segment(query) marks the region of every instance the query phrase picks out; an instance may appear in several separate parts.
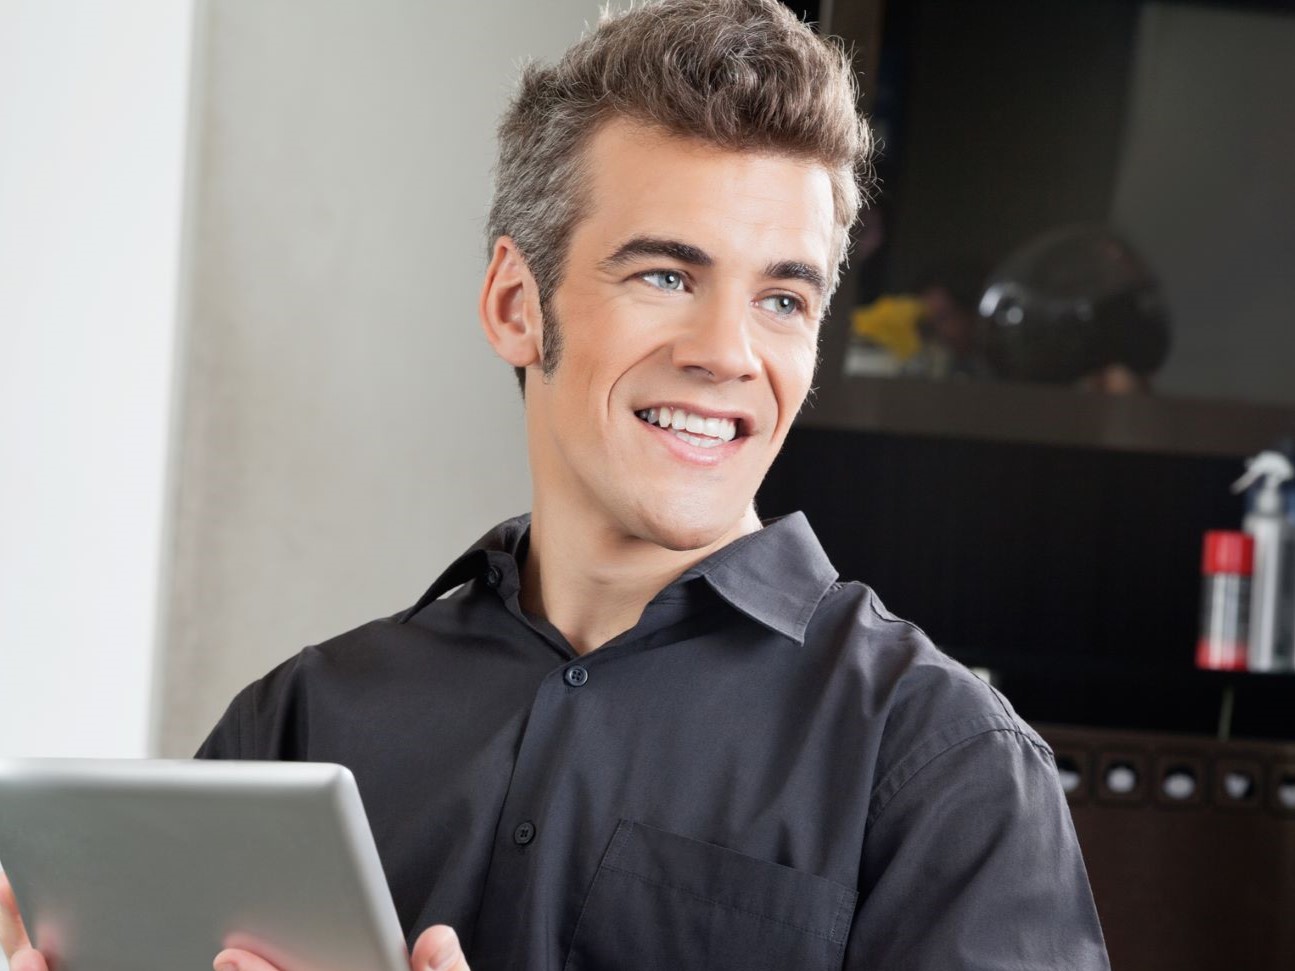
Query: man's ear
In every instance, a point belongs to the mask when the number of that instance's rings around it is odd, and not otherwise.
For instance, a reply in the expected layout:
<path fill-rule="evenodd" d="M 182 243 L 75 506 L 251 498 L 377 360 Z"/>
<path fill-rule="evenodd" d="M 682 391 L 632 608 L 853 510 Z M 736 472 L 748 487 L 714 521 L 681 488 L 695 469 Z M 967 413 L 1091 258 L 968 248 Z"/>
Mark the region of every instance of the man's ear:
<path fill-rule="evenodd" d="M 495 243 L 491 260 L 486 272 L 479 305 L 479 313 L 485 335 L 497 354 L 505 361 L 515 367 L 527 367 L 540 363 L 542 356 L 542 318 L 537 285 L 517 246 L 509 236 L 500 236 Z"/>

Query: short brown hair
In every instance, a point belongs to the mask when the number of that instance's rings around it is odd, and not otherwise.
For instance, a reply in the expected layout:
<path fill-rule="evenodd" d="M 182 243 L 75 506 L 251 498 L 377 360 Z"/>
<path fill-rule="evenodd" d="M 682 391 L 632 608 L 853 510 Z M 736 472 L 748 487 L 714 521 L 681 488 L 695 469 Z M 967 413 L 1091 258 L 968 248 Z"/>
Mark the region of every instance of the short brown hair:
<path fill-rule="evenodd" d="M 547 375 L 556 364 L 559 336 L 550 311 L 552 297 L 562 277 L 570 236 L 590 204 L 582 160 L 590 137 L 610 117 L 624 117 L 672 135 L 698 139 L 728 150 L 772 152 L 823 164 L 831 177 L 837 233 L 834 284 L 845 256 L 848 233 L 858 212 L 872 144 L 868 128 L 856 110 L 857 90 L 849 55 L 835 39 L 823 39 L 776 0 L 657 0 L 614 15 L 605 11 L 596 26 L 551 66 L 531 64 L 524 69 L 517 92 L 500 123 L 494 194 L 488 221 L 488 251 L 504 234 L 513 238 L 536 281 L 545 315 L 544 368 Z M 516 369 L 524 392 L 524 369 Z"/>

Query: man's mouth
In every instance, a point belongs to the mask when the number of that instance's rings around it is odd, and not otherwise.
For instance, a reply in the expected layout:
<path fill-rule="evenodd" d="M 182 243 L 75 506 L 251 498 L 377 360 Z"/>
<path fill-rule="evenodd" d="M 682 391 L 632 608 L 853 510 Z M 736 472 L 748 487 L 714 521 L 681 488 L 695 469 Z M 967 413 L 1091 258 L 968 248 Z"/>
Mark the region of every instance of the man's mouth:
<path fill-rule="evenodd" d="M 635 412 L 636 416 L 643 421 L 669 431 L 686 443 L 700 448 L 714 448 L 732 441 L 740 433 L 739 419 L 703 416 L 682 409 L 663 406 Z"/>

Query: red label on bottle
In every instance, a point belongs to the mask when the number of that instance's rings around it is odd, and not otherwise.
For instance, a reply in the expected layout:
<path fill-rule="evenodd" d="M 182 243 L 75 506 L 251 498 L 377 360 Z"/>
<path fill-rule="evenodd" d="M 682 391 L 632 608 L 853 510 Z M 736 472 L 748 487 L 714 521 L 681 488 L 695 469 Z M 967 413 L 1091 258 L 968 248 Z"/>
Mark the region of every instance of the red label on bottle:
<path fill-rule="evenodd" d="M 1203 638 L 1198 641 L 1196 660 L 1196 667 L 1207 670 L 1244 671 L 1247 667 L 1246 645 Z"/>

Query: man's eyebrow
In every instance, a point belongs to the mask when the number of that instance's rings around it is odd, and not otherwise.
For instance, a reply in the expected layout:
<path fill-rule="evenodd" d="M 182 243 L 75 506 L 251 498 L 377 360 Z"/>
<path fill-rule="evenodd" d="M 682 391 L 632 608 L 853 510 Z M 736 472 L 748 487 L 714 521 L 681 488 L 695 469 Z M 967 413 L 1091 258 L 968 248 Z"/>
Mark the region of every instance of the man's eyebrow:
<path fill-rule="evenodd" d="M 825 297 L 828 291 L 828 284 L 825 276 L 818 268 L 806 263 L 792 260 L 779 262 L 771 264 L 765 268 L 764 275 L 769 278 L 778 280 L 792 279 L 799 280 L 808 284 L 816 291 L 819 297 Z"/>
<path fill-rule="evenodd" d="M 664 256 L 688 265 L 699 266 L 711 266 L 714 261 L 706 252 L 695 246 L 676 240 L 646 236 L 636 236 L 619 246 L 614 253 L 599 262 L 599 266 L 605 270 L 614 269 L 641 257 L 650 256 Z"/>

